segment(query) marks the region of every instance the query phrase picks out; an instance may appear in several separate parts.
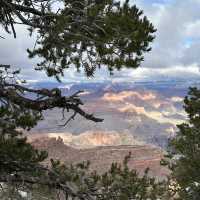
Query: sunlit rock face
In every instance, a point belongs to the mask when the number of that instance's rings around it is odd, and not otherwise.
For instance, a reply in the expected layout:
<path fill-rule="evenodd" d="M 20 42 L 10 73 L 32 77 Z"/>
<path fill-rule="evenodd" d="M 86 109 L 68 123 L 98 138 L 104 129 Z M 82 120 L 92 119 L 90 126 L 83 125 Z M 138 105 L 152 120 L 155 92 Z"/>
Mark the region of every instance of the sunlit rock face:
<path fill-rule="evenodd" d="M 53 138 L 62 139 L 63 143 L 68 146 L 75 147 L 73 148 L 79 149 L 92 148 L 98 146 L 109 146 L 130 145 L 142 145 L 145 143 L 143 142 L 138 140 L 128 133 L 124 133 L 110 132 L 97 131 L 93 132 L 89 131 L 85 132 L 78 135 L 73 135 L 70 133 L 50 133 L 36 134 L 28 135 L 28 139 L 31 143 L 32 142 L 38 139 L 41 139 L 45 141 L 45 138 Z"/>
<path fill-rule="evenodd" d="M 172 125 L 176 125 L 184 122 L 185 118 L 185 114 L 183 110 L 179 111 L 174 104 L 178 102 L 180 103 L 184 102 L 182 97 L 173 96 L 170 98 L 163 99 L 159 94 L 147 91 L 148 92 L 146 92 L 124 91 L 123 92 L 115 93 L 105 93 L 103 97 L 102 96 L 102 100 L 106 101 L 109 103 L 115 104 L 118 110 L 119 111 L 123 113 L 134 113 L 137 115 L 144 115 L 149 118 L 156 120 L 159 123 L 171 123 Z M 179 114 L 179 117 L 174 116 Z"/>
<path fill-rule="evenodd" d="M 44 112 L 45 120 L 39 122 L 38 126 L 31 130 L 32 133 L 49 134 L 55 136 L 62 135 L 65 144 L 72 146 L 78 146 L 81 148 L 88 148 L 98 146 L 121 145 L 130 145 L 143 142 L 143 143 L 151 144 L 165 148 L 168 142 L 168 138 L 174 136 L 177 130 L 176 125 L 181 123 L 187 120 L 183 107 L 183 98 L 186 93 L 186 89 L 179 86 L 172 86 L 167 83 L 163 86 L 149 83 L 146 85 L 122 84 L 104 83 L 90 83 L 82 84 L 71 84 L 68 88 L 65 84 L 63 90 L 66 95 L 71 94 L 78 90 L 85 90 L 81 97 L 85 105 L 83 106 L 85 110 L 95 115 L 104 119 L 103 123 L 95 123 L 88 121 L 78 115 L 75 120 L 70 121 L 66 127 L 58 126 L 65 123 L 62 119 L 61 111 L 56 109 Z M 66 120 L 70 115 L 70 113 L 66 113 Z"/>
<path fill-rule="evenodd" d="M 122 91 L 124 92 L 114 93 L 105 93 L 102 98 L 104 100 L 111 102 L 124 101 L 129 98 L 129 99 L 133 98 L 132 99 L 136 98 L 141 100 L 143 101 L 154 100 L 156 98 L 155 94 L 151 93 L 152 92 L 148 92 L 142 93 L 144 94 L 134 91 Z"/>

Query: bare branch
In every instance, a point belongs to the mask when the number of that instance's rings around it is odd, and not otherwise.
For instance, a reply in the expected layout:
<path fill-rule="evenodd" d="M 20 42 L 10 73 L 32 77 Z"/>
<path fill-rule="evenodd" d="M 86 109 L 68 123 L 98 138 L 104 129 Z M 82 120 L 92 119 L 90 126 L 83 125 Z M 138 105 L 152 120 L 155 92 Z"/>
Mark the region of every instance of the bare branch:
<path fill-rule="evenodd" d="M 24 107 L 22 108 L 32 109 L 32 110 L 41 112 L 45 110 L 52 109 L 57 107 L 58 108 L 66 109 L 67 111 L 72 110 L 75 114 L 68 120 L 66 124 L 75 117 L 76 113 L 80 115 L 86 119 L 96 122 L 101 122 L 104 120 L 103 119 L 95 117 L 93 114 L 89 114 L 84 111 L 80 106 L 84 104 L 83 103 L 79 97 L 78 94 L 79 94 L 83 91 L 79 91 L 68 97 L 64 96 L 61 95 L 61 91 L 60 90 L 56 88 L 51 90 L 45 89 L 38 90 L 27 88 L 21 85 L 5 83 L 5 85 L 0 85 L 0 95 L 0 100 L 2 99 L 1 98 L 8 99 L 13 104 L 15 104 Z M 28 98 L 26 95 L 21 95 L 20 92 L 23 91 L 30 92 L 36 95 L 41 95 L 44 97 L 41 100 Z"/>
<path fill-rule="evenodd" d="M 66 126 L 72 119 L 73 121 L 75 117 L 77 113 L 78 112 L 74 112 L 73 115 L 71 115 L 67 121 L 62 125 L 58 125 L 61 126 Z"/>

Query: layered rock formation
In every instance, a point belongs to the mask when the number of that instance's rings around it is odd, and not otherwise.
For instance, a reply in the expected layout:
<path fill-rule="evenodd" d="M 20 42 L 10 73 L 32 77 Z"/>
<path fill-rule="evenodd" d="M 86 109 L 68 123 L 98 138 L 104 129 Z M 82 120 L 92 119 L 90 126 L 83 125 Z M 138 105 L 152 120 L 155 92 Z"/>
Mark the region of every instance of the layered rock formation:
<path fill-rule="evenodd" d="M 51 158 L 57 159 L 61 161 L 66 164 L 74 164 L 79 163 L 83 161 L 90 161 L 90 170 L 95 170 L 99 173 L 102 173 L 108 170 L 113 162 L 122 163 L 125 157 L 131 152 L 131 158 L 128 164 L 130 168 L 135 169 L 140 173 L 143 173 L 146 168 L 150 168 L 149 175 L 159 178 L 165 178 L 170 173 L 167 169 L 160 165 L 160 161 L 163 157 L 164 152 L 160 149 L 153 146 L 147 145 L 132 145 L 110 146 L 98 147 L 87 149 L 76 149 L 68 146 L 64 144 L 62 138 L 54 138 L 45 137 L 33 140 L 32 143 L 37 149 L 47 150 L 49 154 L 49 158 L 45 162 L 44 164 L 48 165 Z"/>

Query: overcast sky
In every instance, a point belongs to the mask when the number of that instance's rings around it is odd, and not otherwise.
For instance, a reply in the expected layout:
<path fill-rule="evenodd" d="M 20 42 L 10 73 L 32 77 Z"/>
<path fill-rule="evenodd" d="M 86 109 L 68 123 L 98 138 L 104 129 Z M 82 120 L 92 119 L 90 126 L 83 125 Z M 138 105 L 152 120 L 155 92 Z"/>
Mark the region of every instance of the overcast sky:
<path fill-rule="evenodd" d="M 123 70 L 120 72 L 115 72 L 114 76 L 110 77 L 108 72 L 104 70 L 97 72 L 94 79 L 89 81 L 102 81 L 106 80 L 123 81 L 133 81 L 160 80 L 177 79 L 200 80 L 200 73 L 199 69 L 200 65 L 200 0 L 134 0 L 133 2 L 140 8 L 144 10 L 144 12 L 157 29 L 156 38 L 153 44 L 153 48 L 151 52 L 145 56 L 145 60 L 142 64 L 141 67 L 135 70 Z M 5 37 L 5 40 L 0 39 L 0 63 L 7 64 L 11 64 L 17 67 L 21 67 L 25 78 L 31 80 L 48 80 L 44 73 L 35 73 L 32 67 L 36 64 L 36 60 L 29 60 L 27 57 L 26 49 L 34 46 L 34 38 L 30 38 L 27 31 L 17 26 L 17 39 L 13 39 L 13 37 L 6 34 L 0 29 L 1 33 L 0 35 Z M 64 81 L 85 81 L 86 79 L 83 74 L 79 74 L 72 70 L 66 72 L 66 75 Z"/>

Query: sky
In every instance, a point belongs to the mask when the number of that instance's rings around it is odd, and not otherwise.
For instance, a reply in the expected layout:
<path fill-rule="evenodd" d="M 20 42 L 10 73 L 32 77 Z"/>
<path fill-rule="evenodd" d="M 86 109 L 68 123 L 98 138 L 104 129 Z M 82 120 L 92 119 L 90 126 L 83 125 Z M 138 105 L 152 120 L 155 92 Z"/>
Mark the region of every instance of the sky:
<path fill-rule="evenodd" d="M 130 2 L 137 5 L 140 9 L 144 10 L 144 13 L 154 25 L 157 30 L 155 39 L 152 45 L 152 51 L 145 55 L 145 59 L 140 68 L 130 70 L 124 69 L 119 72 L 116 71 L 113 76 L 110 76 L 107 70 L 102 69 L 96 72 L 95 77 L 89 80 L 84 77 L 84 73 L 78 73 L 72 69 L 66 71 L 63 81 L 68 82 L 95 81 L 105 81 L 110 80 L 118 82 L 122 81 L 136 81 L 175 80 L 193 80 L 197 81 L 200 80 L 200 0 L 131 0 Z M 33 69 L 37 60 L 29 60 L 25 49 L 34 47 L 34 37 L 30 38 L 27 31 L 22 27 L 17 27 L 17 39 L 14 39 L 13 36 L 7 34 L 0 29 L 0 35 L 5 37 L 5 40 L 1 39 L 0 42 L 0 63 L 5 64 L 10 64 L 16 67 L 21 67 L 23 76 L 26 79 L 32 81 L 52 81 L 54 80 L 46 77 L 45 73 L 38 72 L 36 73 Z"/>

